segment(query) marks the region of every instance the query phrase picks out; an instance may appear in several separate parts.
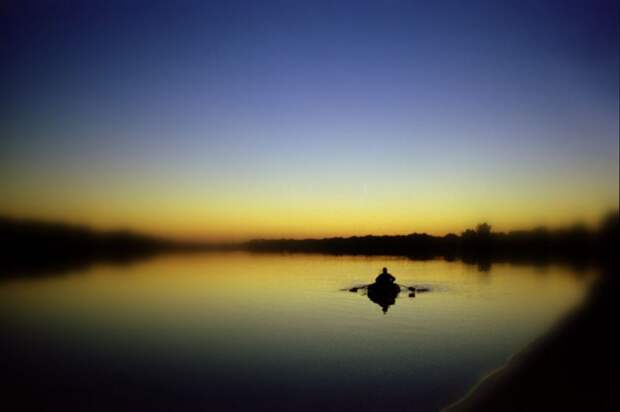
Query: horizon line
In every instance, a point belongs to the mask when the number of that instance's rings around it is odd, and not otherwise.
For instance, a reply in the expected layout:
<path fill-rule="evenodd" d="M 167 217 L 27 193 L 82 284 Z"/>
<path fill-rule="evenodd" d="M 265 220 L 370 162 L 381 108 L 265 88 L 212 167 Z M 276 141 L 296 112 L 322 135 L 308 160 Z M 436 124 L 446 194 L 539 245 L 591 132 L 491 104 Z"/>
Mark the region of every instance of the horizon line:
<path fill-rule="evenodd" d="M 102 234 L 119 233 L 125 233 L 137 236 L 147 237 L 164 241 L 172 241 L 182 243 L 206 244 L 211 243 L 240 243 L 256 241 L 294 241 L 359 238 L 370 237 L 393 237 L 417 235 L 442 238 L 451 235 L 460 236 L 468 230 L 475 230 L 478 225 L 487 224 L 493 229 L 493 223 L 483 219 L 477 223 L 457 231 L 451 231 L 441 234 L 414 231 L 389 234 L 366 233 L 362 234 L 341 234 L 321 236 L 231 236 L 227 238 L 223 236 L 209 238 L 209 234 L 200 238 L 193 238 L 186 236 L 165 235 L 124 225 L 105 228 L 87 223 L 49 218 L 25 216 L 16 216 L 12 214 L 0 213 L 0 221 L 11 221 L 18 223 L 63 226 Z M 576 218 L 573 223 L 561 225 L 547 225 L 533 224 L 526 228 L 517 228 L 492 232 L 498 234 L 543 229 L 551 231 L 577 227 L 582 227 L 590 230 L 595 229 L 608 217 L 614 214 L 618 216 L 620 209 L 612 209 L 602 214 L 595 225 Z"/>

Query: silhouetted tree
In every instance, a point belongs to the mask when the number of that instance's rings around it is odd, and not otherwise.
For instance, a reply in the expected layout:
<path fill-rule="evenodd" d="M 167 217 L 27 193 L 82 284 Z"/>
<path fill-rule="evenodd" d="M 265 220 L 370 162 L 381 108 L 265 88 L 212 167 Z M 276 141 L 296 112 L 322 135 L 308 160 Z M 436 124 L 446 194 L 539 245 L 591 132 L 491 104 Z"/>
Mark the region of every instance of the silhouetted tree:
<path fill-rule="evenodd" d="M 489 238 L 491 234 L 491 227 L 492 226 L 485 222 L 477 225 L 476 233 L 479 238 Z"/>

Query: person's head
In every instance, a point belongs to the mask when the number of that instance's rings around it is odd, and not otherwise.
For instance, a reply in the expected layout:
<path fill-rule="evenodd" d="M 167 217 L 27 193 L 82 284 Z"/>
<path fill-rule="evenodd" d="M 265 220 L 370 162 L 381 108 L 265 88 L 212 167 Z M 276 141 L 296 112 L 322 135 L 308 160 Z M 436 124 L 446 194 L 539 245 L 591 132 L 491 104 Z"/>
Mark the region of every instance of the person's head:
<path fill-rule="evenodd" d="M 385 266 L 382 270 L 382 273 L 387 273 L 387 269 Z"/>

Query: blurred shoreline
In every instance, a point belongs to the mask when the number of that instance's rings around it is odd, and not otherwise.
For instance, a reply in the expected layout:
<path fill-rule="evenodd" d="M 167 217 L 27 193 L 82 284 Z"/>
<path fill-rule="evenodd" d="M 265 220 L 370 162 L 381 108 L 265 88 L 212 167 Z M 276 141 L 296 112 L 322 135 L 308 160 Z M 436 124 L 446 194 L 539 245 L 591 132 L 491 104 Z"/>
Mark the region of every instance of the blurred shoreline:
<path fill-rule="evenodd" d="M 604 216 L 598 229 L 579 225 L 553 230 L 539 227 L 528 231 L 492 232 L 490 225 L 483 223 L 458 235 L 435 236 L 415 233 L 407 235 L 385 236 L 342 237 L 318 239 L 259 239 L 235 243 L 193 242 L 168 239 L 127 231 L 97 231 L 88 227 L 61 223 L 0 217 L 0 278 L 8 278 L 63 273 L 97 263 L 126 264 L 164 253 L 177 253 L 223 251 L 244 251 L 256 253 L 311 253 L 341 255 L 372 255 L 401 256 L 417 260 L 425 260 L 442 258 L 448 261 L 459 260 L 465 263 L 477 265 L 480 271 L 488 271 L 494 262 L 504 262 L 543 265 L 556 262 L 569 264 L 578 270 L 593 266 L 601 267 L 614 258 L 618 235 L 618 211 Z"/>

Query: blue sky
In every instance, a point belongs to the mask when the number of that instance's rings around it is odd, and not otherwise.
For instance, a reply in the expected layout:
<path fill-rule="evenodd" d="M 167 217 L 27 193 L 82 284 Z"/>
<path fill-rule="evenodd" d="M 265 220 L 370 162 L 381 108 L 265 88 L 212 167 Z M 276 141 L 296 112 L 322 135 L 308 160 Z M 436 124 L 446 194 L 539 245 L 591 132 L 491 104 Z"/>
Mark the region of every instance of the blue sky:
<path fill-rule="evenodd" d="M 3 213 L 83 221 L 104 227 L 126 226 L 155 231 L 197 235 L 247 230 L 247 234 L 299 235 L 352 234 L 423 230 L 441 233 L 489 218 L 502 227 L 593 218 L 618 203 L 618 3 L 613 1 L 426 2 L 406 1 L 306 2 L 293 0 L 272 2 L 233 1 L 219 2 L 19 2 L 5 9 L 2 25 L 4 66 L 0 69 L 8 98 L 0 104 L 0 117 L 5 125 L 0 183 L 8 189 L 0 207 Z"/>

